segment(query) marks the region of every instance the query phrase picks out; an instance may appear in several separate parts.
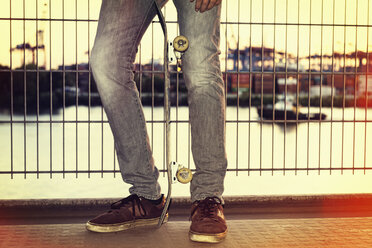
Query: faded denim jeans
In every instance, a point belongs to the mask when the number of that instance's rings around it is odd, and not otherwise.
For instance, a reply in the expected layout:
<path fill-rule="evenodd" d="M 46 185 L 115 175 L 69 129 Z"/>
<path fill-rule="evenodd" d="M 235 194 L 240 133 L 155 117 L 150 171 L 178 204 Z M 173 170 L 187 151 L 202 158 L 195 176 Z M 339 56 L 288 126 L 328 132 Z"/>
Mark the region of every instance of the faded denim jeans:
<path fill-rule="evenodd" d="M 146 124 L 142 107 L 134 80 L 133 68 L 138 46 L 144 33 L 156 14 L 153 0 L 103 0 L 100 13 L 96 37 L 91 57 L 91 65 L 100 96 L 113 133 L 117 155 L 121 172 L 124 182 L 131 184 L 130 193 L 139 195 L 149 199 L 158 199 L 162 193 L 158 182 L 159 172 L 155 165 L 146 128 Z M 222 197 L 227 163 L 225 148 L 225 118 L 224 89 L 219 59 L 220 27 L 220 20 L 221 4 L 206 12 L 200 13 L 195 11 L 195 3 L 188 0 L 173 0 L 177 9 L 180 33 L 189 38 L 189 48 L 183 58 L 183 69 L 185 81 L 187 86 L 192 140 L 192 152 L 196 168 L 190 189 L 192 201 L 201 200 L 209 196 Z M 158 0 L 159 6 L 164 6 L 167 0 Z"/>

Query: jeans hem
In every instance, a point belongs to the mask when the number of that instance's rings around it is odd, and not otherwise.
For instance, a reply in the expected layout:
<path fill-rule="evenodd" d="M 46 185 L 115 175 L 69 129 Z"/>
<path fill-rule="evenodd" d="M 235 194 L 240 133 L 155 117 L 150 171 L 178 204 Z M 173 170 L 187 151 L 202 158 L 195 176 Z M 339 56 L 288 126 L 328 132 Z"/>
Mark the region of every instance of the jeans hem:
<path fill-rule="evenodd" d="M 163 194 L 156 195 L 158 196 L 148 195 L 150 194 L 135 193 L 134 192 L 131 194 L 137 194 L 139 196 L 144 198 L 148 200 L 158 200 L 162 195 Z"/>
<path fill-rule="evenodd" d="M 192 202 L 199 201 L 203 200 L 208 197 L 216 197 L 220 199 L 221 200 L 221 204 L 224 204 L 224 200 L 222 196 L 223 195 L 207 194 L 203 194 L 199 195 L 196 196 L 192 197 L 191 196 L 191 200 Z"/>

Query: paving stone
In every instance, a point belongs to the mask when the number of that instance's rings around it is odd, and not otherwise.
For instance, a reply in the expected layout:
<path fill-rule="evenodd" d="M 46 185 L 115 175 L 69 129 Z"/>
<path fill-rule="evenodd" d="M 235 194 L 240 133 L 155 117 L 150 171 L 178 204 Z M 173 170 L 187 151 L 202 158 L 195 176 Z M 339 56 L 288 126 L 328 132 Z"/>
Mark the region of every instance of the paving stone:
<path fill-rule="evenodd" d="M 229 233 L 225 241 L 212 247 L 218 248 L 253 247 L 257 248 L 272 247 L 307 247 L 311 248 L 326 247 L 353 247 L 368 248 L 372 247 L 372 217 L 358 217 L 356 218 L 320 218 L 296 219 L 232 220 L 228 220 Z M 102 247 L 106 248 L 115 247 L 149 247 L 153 248 L 160 247 L 208 247 L 210 245 L 191 242 L 188 237 L 189 221 L 170 221 L 159 229 L 149 228 L 140 228 L 117 233 L 99 234 L 86 231 L 84 224 L 72 224 L 0 225 L 0 247 L 10 247 L 67 248 Z"/>

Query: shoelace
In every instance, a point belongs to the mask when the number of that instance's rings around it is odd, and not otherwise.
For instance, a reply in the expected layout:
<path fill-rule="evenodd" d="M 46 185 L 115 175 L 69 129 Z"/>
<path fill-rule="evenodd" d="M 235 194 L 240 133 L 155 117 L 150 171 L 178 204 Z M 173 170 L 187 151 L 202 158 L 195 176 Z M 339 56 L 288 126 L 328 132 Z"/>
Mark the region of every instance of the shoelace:
<path fill-rule="evenodd" d="M 221 204 L 221 200 L 217 197 L 207 197 L 207 198 L 203 200 L 198 202 L 198 206 L 195 208 L 191 214 L 190 219 L 194 214 L 196 210 L 200 211 L 199 219 L 209 218 L 217 220 L 217 213 L 218 205 Z"/>
<path fill-rule="evenodd" d="M 139 214 L 143 217 L 147 215 L 147 212 L 138 196 L 134 194 L 120 200 L 111 204 L 111 209 L 116 210 L 117 210 L 126 205 L 132 208 L 132 214 L 135 218 L 136 214 L 136 205 L 137 205 L 139 210 Z"/>

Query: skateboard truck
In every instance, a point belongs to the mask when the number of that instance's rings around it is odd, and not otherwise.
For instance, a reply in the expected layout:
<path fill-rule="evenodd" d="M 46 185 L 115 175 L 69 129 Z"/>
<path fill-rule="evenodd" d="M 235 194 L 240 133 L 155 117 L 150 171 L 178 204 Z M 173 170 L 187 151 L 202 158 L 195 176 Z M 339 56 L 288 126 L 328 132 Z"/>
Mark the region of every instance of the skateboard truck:
<path fill-rule="evenodd" d="M 172 176 L 172 184 L 179 182 L 185 184 L 189 183 L 192 179 L 192 171 L 188 168 L 187 168 L 176 162 L 172 162 L 171 165 L 171 172 L 170 172 Z"/>
<path fill-rule="evenodd" d="M 164 98 L 164 111 L 165 133 L 166 164 L 167 168 L 168 186 L 168 191 L 166 201 L 161 215 L 158 223 L 158 227 L 161 227 L 167 215 L 168 209 L 170 204 L 172 184 L 178 181 L 182 183 L 189 183 L 192 179 L 192 173 L 190 169 L 184 167 L 176 162 L 171 162 L 170 157 L 170 104 L 169 97 L 170 87 L 169 64 L 169 53 L 168 39 L 167 28 L 165 20 L 160 8 L 156 0 L 154 0 L 154 4 L 162 29 L 164 36 L 164 79 L 165 83 Z M 181 58 L 183 53 L 188 49 L 189 43 L 186 37 L 181 35 L 176 37 L 173 42 L 174 53 L 177 59 L 177 71 L 181 71 L 182 62 Z"/>
<path fill-rule="evenodd" d="M 171 176 L 171 178 L 168 177 L 168 192 L 167 196 L 166 203 L 161 216 L 158 223 L 158 227 L 160 227 L 163 223 L 168 211 L 170 203 L 171 197 L 171 185 L 178 182 L 185 184 L 189 183 L 192 179 L 192 173 L 191 169 L 187 168 L 180 164 L 174 161 L 173 160 L 167 168 L 167 172 L 168 176 Z"/>
<path fill-rule="evenodd" d="M 184 35 L 179 35 L 174 39 L 172 44 L 174 49 L 174 54 L 176 58 L 177 62 L 177 70 L 179 73 L 182 69 L 182 60 L 181 58 L 184 53 L 185 52 L 186 52 L 189 46 L 189 42 L 187 38 L 188 37 L 182 36 Z"/>

